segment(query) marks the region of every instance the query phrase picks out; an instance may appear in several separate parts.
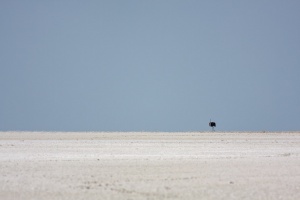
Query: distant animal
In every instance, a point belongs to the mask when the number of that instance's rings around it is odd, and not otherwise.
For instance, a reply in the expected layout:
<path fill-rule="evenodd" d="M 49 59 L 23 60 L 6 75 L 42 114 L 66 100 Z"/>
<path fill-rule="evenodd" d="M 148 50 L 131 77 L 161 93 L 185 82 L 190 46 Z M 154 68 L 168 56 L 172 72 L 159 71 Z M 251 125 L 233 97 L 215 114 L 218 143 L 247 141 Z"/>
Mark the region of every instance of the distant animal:
<path fill-rule="evenodd" d="M 214 131 L 214 127 L 216 127 L 216 123 L 211 121 L 210 119 L 209 126 L 212 127 L 212 131 Z"/>

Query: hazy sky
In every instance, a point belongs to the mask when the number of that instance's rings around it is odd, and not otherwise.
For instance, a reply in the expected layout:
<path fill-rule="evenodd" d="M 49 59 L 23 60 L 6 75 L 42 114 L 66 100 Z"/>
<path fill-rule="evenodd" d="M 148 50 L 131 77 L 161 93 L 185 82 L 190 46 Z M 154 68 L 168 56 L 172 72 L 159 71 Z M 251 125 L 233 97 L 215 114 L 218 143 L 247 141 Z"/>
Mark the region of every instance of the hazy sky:
<path fill-rule="evenodd" d="M 0 8 L 0 130 L 53 131 L 203 131 L 210 130 L 208 123 L 210 118 L 217 123 L 216 131 L 285 131 L 300 130 L 300 0 L 294 0 L 208 1 L 198 0 L 126 0 L 88 1 L 63 0 L 45 1 L 1 0 Z"/>

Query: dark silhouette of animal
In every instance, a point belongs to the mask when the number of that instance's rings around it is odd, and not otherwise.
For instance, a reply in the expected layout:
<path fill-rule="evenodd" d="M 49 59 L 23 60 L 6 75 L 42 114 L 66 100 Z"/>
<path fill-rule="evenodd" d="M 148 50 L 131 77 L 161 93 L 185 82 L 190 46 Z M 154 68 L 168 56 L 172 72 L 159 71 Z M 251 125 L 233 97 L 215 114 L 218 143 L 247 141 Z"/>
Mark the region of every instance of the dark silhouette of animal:
<path fill-rule="evenodd" d="M 209 126 L 212 127 L 212 131 L 214 131 L 214 127 L 216 127 L 216 123 L 211 121 L 210 119 Z"/>

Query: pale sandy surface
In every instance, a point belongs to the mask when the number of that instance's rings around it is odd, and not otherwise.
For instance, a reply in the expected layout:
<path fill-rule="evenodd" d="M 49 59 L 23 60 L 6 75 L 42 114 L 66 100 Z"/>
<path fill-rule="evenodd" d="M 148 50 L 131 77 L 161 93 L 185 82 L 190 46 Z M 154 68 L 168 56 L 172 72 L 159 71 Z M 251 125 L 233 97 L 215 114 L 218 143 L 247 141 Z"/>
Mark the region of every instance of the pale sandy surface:
<path fill-rule="evenodd" d="M 11 199 L 296 199 L 300 199 L 300 133 L 203 133 L 194 132 L 190 133 L 147 133 L 143 132 L 131 133 L 92 133 L 88 132 L 72 133 L 20 132 L 0 132 L 0 200 Z"/>

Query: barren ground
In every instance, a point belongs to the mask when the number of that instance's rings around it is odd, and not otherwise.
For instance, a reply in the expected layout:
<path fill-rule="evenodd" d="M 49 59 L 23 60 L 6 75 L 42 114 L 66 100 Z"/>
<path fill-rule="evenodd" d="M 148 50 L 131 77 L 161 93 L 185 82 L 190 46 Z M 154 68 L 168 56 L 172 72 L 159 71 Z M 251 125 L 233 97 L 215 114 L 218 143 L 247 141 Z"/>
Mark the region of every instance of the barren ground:
<path fill-rule="evenodd" d="M 300 132 L 278 133 L 216 132 L 212 133 L 204 132 L 171 133 L 155 132 L 116 132 L 112 133 L 94 132 L 49 132 L 0 132 L 0 200 L 11 199 L 296 199 L 300 199 Z"/>

